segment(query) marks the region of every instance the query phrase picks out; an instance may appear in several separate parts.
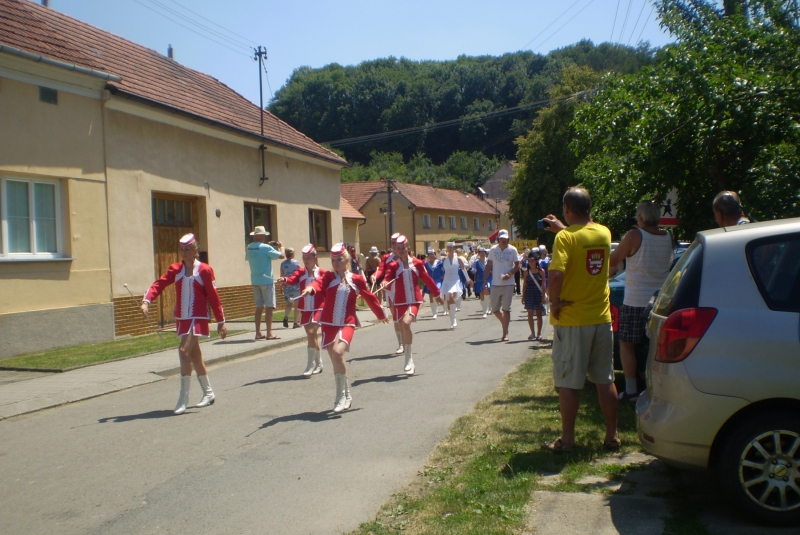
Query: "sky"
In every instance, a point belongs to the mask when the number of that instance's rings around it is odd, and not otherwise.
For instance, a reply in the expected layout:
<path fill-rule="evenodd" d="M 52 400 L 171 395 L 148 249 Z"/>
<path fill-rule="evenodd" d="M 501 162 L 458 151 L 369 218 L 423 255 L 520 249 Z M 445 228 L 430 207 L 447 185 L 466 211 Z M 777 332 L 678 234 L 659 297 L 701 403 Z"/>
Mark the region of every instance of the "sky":
<path fill-rule="evenodd" d="M 49 0 L 51 8 L 167 55 L 168 44 L 173 46 L 175 60 L 191 68 L 213 76 L 255 103 L 259 103 L 258 63 L 253 60 L 253 47 L 262 46 L 267 50 L 264 103 L 268 104 L 272 94 L 285 84 L 295 69 L 305 66 L 316 68 L 332 63 L 355 65 L 361 62 L 390 56 L 415 60 L 454 60 L 460 55 L 500 55 L 526 49 L 543 54 L 588 39 L 597 44 L 607 41 L 635 46 L 639 41 L 647 41 L 652 46 L 663 46 L 672 40 L 660 27 L 650 0 L 408 0 L 391 2 L 382 0 L 280 0 Z"/>

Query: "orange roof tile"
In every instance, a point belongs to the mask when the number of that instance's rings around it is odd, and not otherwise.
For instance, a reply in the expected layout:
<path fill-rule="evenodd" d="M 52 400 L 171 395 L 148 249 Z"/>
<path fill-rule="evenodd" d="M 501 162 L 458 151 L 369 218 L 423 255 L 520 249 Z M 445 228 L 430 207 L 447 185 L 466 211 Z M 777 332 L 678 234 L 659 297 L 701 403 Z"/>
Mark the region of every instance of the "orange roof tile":
<path fill-rule="evenodd" d="M 366 217 L 350 204 L 346 199 L 342 197 L 341 200 L 340 207 L 343 220 L 344 219 L 353 219 L 366 220 Z"/>
<path fill-rule="evenodd" d="M 397 191 L 401 194 L 416 208 L 466 212 L 495 215 L 494 208 L 473 194 L 466 194 L 456 190 L 435 188 L 431 186 L 411 184 L 396 182 L 395 186 Z M 348 200 L 353 206 L 360 210 L 372 197 L 376 192 L 385 190 L 387 185 L 383 182 L 373 181 L 371 182 L 362 182 L 342 183 L 341 188 L 342 196 Z"/>
<path fill-rule="evenodd" d="M 263 115 L 265 138 L 275 144 L 341 165 L 347 165 L 346 161 L 247 99 L 213 77 L 191 69 L 152 50 L 28 0 L 0 0 L 0 43 L 45 57 L 118 76 L 122 82 L 109 82 L 108 87 L 112 92 L 147 101 L 260 137 L 260 111 Z"/>

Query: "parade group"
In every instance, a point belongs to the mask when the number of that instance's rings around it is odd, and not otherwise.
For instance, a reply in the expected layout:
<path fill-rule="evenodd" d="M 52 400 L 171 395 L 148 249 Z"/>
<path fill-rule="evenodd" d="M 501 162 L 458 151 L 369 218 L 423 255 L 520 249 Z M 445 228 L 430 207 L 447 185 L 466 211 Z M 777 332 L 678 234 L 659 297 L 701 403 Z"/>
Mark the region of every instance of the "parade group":
<path fill-rule="evenodd" d="M 333 411 L 339 413 L 351 407 L 352 400 L 344 354 L 348 351 L 359 323 L 356 313 L 357 298 L 361 298 L 381 323 L 388 323 L 391 316 L 398 345 L 395 354 L 404 355 L 403 373 L 410 376 L 415 374 L 412 327 L 427 294 L 433 318 L 448 315 L 451 329 L 456 329 L 462 300 L 473 294 L 480 299 L 482 318 L 494 313 L 503 328 L 500 341 L 507 342 L 512 298 L 520 295 L 528 314 L 531 340 L 542 340 L 542 316 L 547 313 L 547 271 L 550 258 L 544 245 L 521 253 L 510 243 L 507 230 L 496 232 L 496 244 L 489 249 L 478 247 L 464 249 L 449 241 L 439 255 L 433 248 L 415 257 L 406 237 L 398 233 L 392 235 L 390 252 L 382 252 L 375 247 L 360 261 L 353 248 L 340 243 L 330 248 L 331 271 L 318 267 L 316 246 L 310 243 L 301 249 L 302 265 L 295 260 L 295 252 L 276 241 L 267 242 L 268 233 L 261 225 L 251 232 L 253 241 L 247 248 L 246 258 L 250 265 L 256 312 L 256 340 L 278 339 L 272 332 L 272 313 L 276 305 L 275 287 L 278 283 L 283 289 L 286 307 L 283 323 L 285 328 L 294 310 L 294 327 L 303 327 L 307 335 L 307 364 L 303 375 L 309 377 L 323 372 L 321 349 L 327 349 L 333 368 L 336 392 Z M 209 307 L 218 323 L 219 336 L 224 339 L 227 333 L 224 314 L 211 268 L 198 260 L 198 247 L 194 234 L 187 234 L 180 239 L 179 250 L 181 261 L 172 265 L 148 290 L 140 308 L 147 317 L 149 305 L 172 283 L 176 288 L 176 332 L 180 339 L 181 387 L 175 414 L 182 414 L 187 410 L 192 368 L 196 373 L 203 395 L 196 408 L 214 404 L 215 395 L 209 382 L 198 339 L 210 336 Z M 272 261 L 284 259 L 280 266 L 281 277 L 273 277 Z M 266 311 L 266 335 L 261 330 L 261 316 Z"/>

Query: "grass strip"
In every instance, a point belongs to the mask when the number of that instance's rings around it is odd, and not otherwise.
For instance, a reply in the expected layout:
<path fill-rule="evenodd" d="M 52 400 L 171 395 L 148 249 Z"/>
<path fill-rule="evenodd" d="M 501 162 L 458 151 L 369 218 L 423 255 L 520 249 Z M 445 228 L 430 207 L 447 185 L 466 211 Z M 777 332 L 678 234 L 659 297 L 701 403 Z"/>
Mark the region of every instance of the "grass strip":
<path fill-rule="evenodd" d="M 146 335 L 108 342 L 63 347 L 39 353 L 17 356 L 6 359 L 0 360 L 0 367 L 7 369 L 62 370 L 119 359 L 138 356 L 172 348 L 177 348 L 181 340 L 171 332 L 164 332 L 161 339 L 155 334 Z M 228 337 L 246 331 L 240 330 L 229 330 Z M 211 340 L 218 338 L 218 333 L 212 328 Z"/>
<path fill-rule="evenodd" d="M 396 496 L 378 512 L 375 520 L 361 525 L 354 533 L 359 535 L 408 534 L 509 534 L 522 532 L 528 517 L 528 504 L 533 490 L 586 490 L 574 482 L 586 475 L 619 476 L 624 467 L 591 464 L 593 460 L 609 454 L 602 449 L 604 426 L 595 386 L 588 382 L 581 394 L 581 404 L 576 425 L 576 449 L 561 455 L 554 455 L 542 449 L 541 444 L 559 437 L 561 426 L 557 394 L 552 383 L 550 350 L 538 350 L 505 379 L 500 388 L 479 402 L 473 412 L 458 419 L 453 425 L 449 437 L 437 446 L 415 483 Z M 622 404 L 619 413 L 619 430 L 625 452 L 640 451 L 633 408 Z M 541 484 L 542 476 L 560 474 L 560 483 L 555 486 Z"/>

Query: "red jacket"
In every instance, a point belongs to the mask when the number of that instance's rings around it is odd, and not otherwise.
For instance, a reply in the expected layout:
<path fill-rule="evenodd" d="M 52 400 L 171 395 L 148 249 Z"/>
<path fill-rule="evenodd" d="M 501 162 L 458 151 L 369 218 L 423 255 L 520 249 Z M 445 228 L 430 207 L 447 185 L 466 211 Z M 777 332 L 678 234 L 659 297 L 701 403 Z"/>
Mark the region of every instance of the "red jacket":
<path fill-rule="evenodd" d="M 396 257 L 393 252 L 389 252 L 383 256 L 379 265 L 375 273 L 375 280 L 379 282 L 383 276 L 385 279 L 385 271 L 388 264 L 396 260 Z"/>
<path fill-rule="evenodd" d="M 305 267 L 302 267 L 294 272 L 291 276 L 286 277 L 285 285 L 294 285 L 299 284 L 300 293 L 316 279 L 325 275 L 328 272 L 322 268 L 316 267 L 313 273 L 309 276 Z M 299 311 L 310 312 L 322 309 L 324 304 L 325 292 L 318 292 L 311 296 L 305 296 L 300 298 L 298 307 Z"/>
<path fill-rule="evenodd" d="M 396 305 L 418 304 L 423 301 L 419 280 L 421 279 L 433 297 L 439 297 L 440 291 L 435 282 L 428 273 L 422 260 L 409 256 L 409 269 L 405 268 L 401 260 L 397 258 L 386 266 L 385 280 L 392 281 L 388 289 L 392 297 L 392 302 Z"/>
<path fill-rule="evenodd" d="M 171 265 L 163 276 L 153 283 L 145 296 L 144 301 L 150 303 L 154 300 L 170 285 L 175 283 L 176 297 L 176 303 L 174 314 L 175 320 L 200 319 L 210 319 L 208 308 L 209 304 L 218 323 L 225 321 L 222 305 L 215 284 L 214 272 L 210 266 L 195 259 L 191 276 L 184 275 L 184 264 L 180 262 Z"/>
<path fill-rule="evenodd" d="M 332 271 L 328 271 L 323 276 L 314 280 L 310 285 L 315 293 L 325 293 L 324 305 L 319 324 L 337 326 L 360 326 L 356 313 L 356 299 L 360 294 L 379 320 L 384 320 L 386 316 L 376 296 L 368 290 L 366 282 L 362 275 L 347 272 L 344 280 Z"/>

